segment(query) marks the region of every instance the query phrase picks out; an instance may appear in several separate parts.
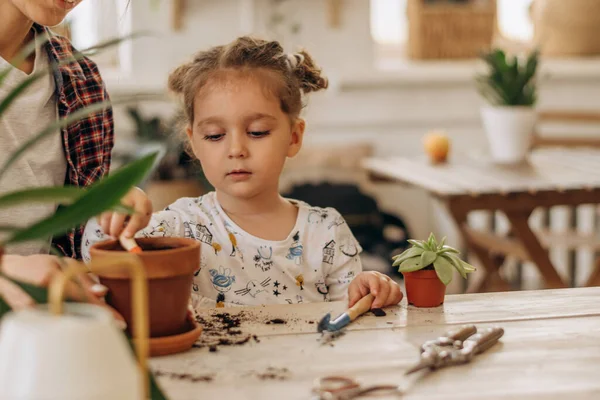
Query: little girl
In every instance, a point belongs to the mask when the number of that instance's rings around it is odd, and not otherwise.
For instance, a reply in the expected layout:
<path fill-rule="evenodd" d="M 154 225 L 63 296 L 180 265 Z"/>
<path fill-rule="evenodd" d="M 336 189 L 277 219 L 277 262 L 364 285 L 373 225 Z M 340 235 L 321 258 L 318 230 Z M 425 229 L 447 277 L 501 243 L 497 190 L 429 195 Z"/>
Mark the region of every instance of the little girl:
<path fill-rule="evenodd" d="M 376 296 L 372 308 L 396 304 L 403 298 L 399 286 L 385 275 L 374 272 L 363 272 L 359 256 L 362 249 L 342 217 L 335 209 L 312 207 L 306 203 L 281 197 L 278 191 L 278 183 L 286 158 L 295 156 L 301 148 L 306 123 L 299 117 L 302 107 L 302 94 L 327 88 L 327 81 L 306 52 L 287 55 L 278 42 L 242 37 L 225 46 L 218 46 L 196 54 L 192 61 L 177 68 L 169 78 L 169 88 L 181 97 L 185 113 L 186 131 L 192 152 L 199 160 L 207 178 L 216 190 L 198 198 L 182 198 L 150 218 L 135 214 L 124 229 L 124 215 L 104 214 L 99 222 L 103 231 L 115 237 L 124 231 L 127 237 L 144 227 L 136 236 L 151 237 L 173 236 L 194 238 L 202 243 L 200 266 L 193 283 L 193 302 L 196 307 L 230 305 L 290 304 L 348 299 L 351 305 L 370 292 Z M 90 221 L 85 231 L 82 250 L 85 259 L 89 261 L 89 248 L 93 243 L 106 238 L 95 221 Z M 135 189 L 123 202 L 132 205 L 148 201 L 142 191 Z"/>

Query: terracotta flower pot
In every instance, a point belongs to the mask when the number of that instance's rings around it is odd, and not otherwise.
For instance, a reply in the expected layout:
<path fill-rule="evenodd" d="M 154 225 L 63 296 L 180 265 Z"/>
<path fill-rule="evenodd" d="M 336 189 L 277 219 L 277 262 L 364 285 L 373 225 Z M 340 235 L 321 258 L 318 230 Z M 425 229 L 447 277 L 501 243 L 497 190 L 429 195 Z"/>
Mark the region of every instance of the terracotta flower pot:
<path fill-rule="evenodd" d="M 436 307 L 443 304 L 446 290 L 446 286 L 441 282 L 436 273 L 435 270 L 419 270 L 414 272 L 403 272 L 405 282 L 407 299 L 408 303 L 418 307 Z"/>
<path fill-rule="evenodd" d="M 136 240 L 143 250 L 139 255 L 145 267 L 148 280 L 150 332 L 150 337 L 159 337 L 175 335 L 183 333 L 189 327 L 186 319 L 187 311 L 194 273 L 199 268 L 200 258 L 200 243 L 193 239 L 179 238 L 141 238 Z M 128 325 L 128 332 L 132 325 L 131 295 L 129 277 L 126 273 L 114 272 L 99 274 L 100 282 L 110 289 L 106 298 L 106 302 L 122 314 Z M 95 244 L 90 250 L 91 259 L 98 259 L 110 257 L 116 253 L 125 251 L 116 239 Z"/>

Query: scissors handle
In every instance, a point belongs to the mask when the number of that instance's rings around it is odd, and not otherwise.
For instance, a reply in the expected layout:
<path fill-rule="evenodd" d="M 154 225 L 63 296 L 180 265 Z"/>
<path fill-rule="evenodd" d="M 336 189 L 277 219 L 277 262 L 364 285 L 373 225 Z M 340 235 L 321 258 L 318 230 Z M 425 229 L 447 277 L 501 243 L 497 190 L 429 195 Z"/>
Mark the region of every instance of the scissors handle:
<path fill-rule="evenodd" d="M 504 333 L 504 329 L 500 327 L 494 327 L 492 328 L 487 328 L 469 338 L 463 342 L 463 351 L 471 351 L 474 355 L 482 353 L 491 347 L 502 337 Z"/>
<path fill-rule="evenodd" d="M 464 341 L 468 338 L 473 335 L 477 333 L 477 328 L 473 325 L 466 325 L 461 327 L 454 330 L 450 331 L 445 336 L 454 341 Z"/>
<path fill-rule="evenodd" d="M 421 345 L 421 352 L 427 352 L 431 347 L 438 346 L 454 346 L 455 344 L 459 345 L 465 340 L 477 332 L 477 328 L 473 325 L 465 325 L 456 329 L 449 331 L 442 336 L 432 340 L 427 341 Z"/>

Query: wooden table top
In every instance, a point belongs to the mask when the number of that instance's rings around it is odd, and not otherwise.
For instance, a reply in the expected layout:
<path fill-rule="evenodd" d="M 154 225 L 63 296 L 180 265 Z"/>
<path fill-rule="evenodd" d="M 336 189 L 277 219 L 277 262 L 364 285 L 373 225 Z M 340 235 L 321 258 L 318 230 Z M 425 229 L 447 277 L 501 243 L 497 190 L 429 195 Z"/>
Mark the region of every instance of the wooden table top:
<path fill-rule="evenodd" d="M 387 315 L 381 318 L 367 313 L 350 325 L 344 334 L 328 344 L 323 344 L 315 326 L 325 313 L 331 312 L 335 318 L 346 306 L 341 302 L 210 310 L 201 313 L 205 317 L 222 312 L 246 314 L 240 329 L 259 338 L 238 346 L 219 346 L 216 352 L 196 348 L 181 354 L 151 359 L 151 367 L 159 376 L 158 381 L 170 399 L 309 399 L 314 380 L 325 375 L 341 374 L 357 380 L 362 384 L 396 384 L 407 390 L 406 399 L 503 399 L 508 398 L 531 399 L 563 399 L 566 395 L 570 399 L 600 398 L 600 287 L 458 295 L 448 295 L 443 306 L 431 309 L 419 309 L 406 305 L 406 299 L 399 306 L 386 309 Z M 420 344 L 462 324 L 473 323 L 479 328 L 501 326 L 506 330 L 501 342 L 466 365 L 450 367 L 434 372 L 424 372 L 405 377 L 402 373 L 418 360 Z M 286 324 L 265 324 L 273 318 L 285 319 Z"/>
<path fill-rule="evenodd" d="M 581 189 L 591 190 L 600 188 L 600 150 L 590 149 L 545 148 L 536 150 L 530 154 L 527 162 L 520 165 L 506 166 L 495 164 L 486 155 L 469 155 L 452 157 L 448 163 L 436 165 L 431 164 L 425 156 L 410 158 L 404 157 L 370 158 L 363 161 L 363 167 L 374 176 L 395 180 L 420 187 L 440 196 L 489 194 L 494 193 L 504 194 L 509 193 L 548 191 L 565 191 Z"/>

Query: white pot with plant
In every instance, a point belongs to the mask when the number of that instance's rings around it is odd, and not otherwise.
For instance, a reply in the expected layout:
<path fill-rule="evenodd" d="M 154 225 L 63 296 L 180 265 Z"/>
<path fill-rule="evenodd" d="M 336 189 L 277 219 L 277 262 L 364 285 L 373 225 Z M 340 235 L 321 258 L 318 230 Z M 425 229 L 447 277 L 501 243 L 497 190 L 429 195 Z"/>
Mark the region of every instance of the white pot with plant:
<path fill-rule="evenodd" d="M 476 81 L 479 92 L 489 103 L 481 108 L 481 114 L 484 127 L 487 136 L 492 159 L 497 162 L 510 164 L 523 162 L 530 148 L 536 119 L 536 112 L 537 90 L 535 78 L 538 64 L 539 53 L 536 49 L 521 60 L 515 56 L 508 60 L 503 50 L 495 49 L 480 56 L 488 66 L 488 74 L 477 76 Z"/>

